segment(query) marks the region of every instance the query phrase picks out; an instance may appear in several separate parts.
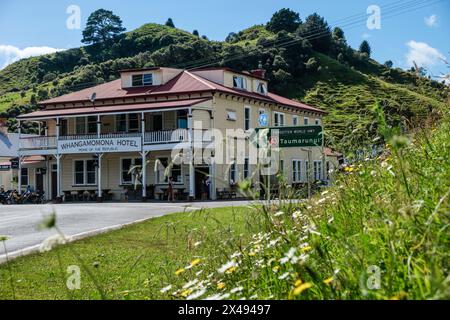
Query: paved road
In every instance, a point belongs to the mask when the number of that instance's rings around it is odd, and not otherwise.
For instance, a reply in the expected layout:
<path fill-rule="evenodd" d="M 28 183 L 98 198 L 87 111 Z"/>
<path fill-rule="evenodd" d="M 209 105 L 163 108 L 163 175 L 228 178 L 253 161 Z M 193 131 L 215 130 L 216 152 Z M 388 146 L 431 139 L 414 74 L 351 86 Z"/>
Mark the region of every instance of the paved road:
<path fill-rule="evenodd" d="M 76 239 L 119 228 L 125 225 L 168 214 L 188 210 L 195 210 L 201 208 L 209 208 L 246 205 L 249 201 L 218 201 L 216 202 L 206 202 L 146 203 L 85 203 L 50 205 L 20 205 L 0 206 L 0 236 L 8 236 L 6 243 L 9 256 L 14 257 L 36 251 L 43 240 L 54 234 L 54 230 L 39 231 L 36 227 L 42 220 L 44 216 L 49 214 L 54 210 L 57 215 L 57 224 L 64 234 Z M 3 249 L 0 245 L 0 263 L 5 260 Z"/>

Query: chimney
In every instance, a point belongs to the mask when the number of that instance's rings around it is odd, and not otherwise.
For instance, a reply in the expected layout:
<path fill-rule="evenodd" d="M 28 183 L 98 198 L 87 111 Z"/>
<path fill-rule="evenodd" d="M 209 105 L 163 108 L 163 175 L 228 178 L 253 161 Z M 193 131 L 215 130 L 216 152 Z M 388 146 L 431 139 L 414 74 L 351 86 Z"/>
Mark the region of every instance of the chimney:
<path fill-rule="evenodd" d="M 264 69 L 261 61 L 259 61 L 258 69 L 253 70 L 252 69 L 251 74 L 258 77 L 266 79 L 265 78 L 266 74 L 266 70 Z"/>

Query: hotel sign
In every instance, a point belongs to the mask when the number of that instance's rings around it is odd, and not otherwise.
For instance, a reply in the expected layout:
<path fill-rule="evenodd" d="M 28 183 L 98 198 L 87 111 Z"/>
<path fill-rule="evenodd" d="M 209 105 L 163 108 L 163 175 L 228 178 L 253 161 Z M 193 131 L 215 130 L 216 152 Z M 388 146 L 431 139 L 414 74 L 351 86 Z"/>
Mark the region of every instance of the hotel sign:
<path fill-rule="evenodd" d="M 112 138 L 81 139 L 59 140 L 58 143 L 58 150 L 59 154 L 66 154 L 89 153 L 101 153 L 124 152 L 140 152 L 142 149 L 142 141 L 141 137 L 133 137 L 117 138 L 116 137 Z"/>
<path fill-rule="evenodd" d="M 305 147 L 322 146 L 323 136 L 322 134 L 323 130 L 322 126 L 296 126 L 294 127 L 273 127 L 269 129 L 268 136 L 269 140 L 277 140 L 279 147 Z M 272 130 L 278 130 L 278 135 L 274 134 L 272 136 Z"/>

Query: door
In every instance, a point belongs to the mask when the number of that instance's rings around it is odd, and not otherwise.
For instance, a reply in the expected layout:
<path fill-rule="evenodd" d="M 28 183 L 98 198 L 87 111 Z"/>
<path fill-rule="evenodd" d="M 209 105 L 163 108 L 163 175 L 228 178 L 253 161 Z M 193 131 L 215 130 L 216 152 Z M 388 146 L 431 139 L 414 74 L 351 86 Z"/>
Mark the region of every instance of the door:
<path fill-rule="evenodd" d="M 36 184 L 35 182 L 36 187 L 35 189 L 37 193 L 38 191 L 40 192 L 44 191 L 44 176 L 43 174 L 39 172 L 39 174 L 37 171 L 36 176 Z"/>
<path fill-rule="evenodd" d="M 205 200 L 209 199 L 210 191 L 209 189 L 208 191 L 204 182 L 207 176 L 209 175 L 210 171 L 209 167 L 195 167 L 195 199 L 200 200 Z"/>
<path fill-rule="evenodd" d="M 56 164 L 52 164 L 51 169 L 52 167 L 51 176 L 51 193 L 52 199 L 56 199 L 57 197 L 57 166 Z"/>
<path fill-rule="evenodd" d="M 153 131 L 159 131 L 163 130 L 163 118 L 162 114 L 154 114 L 153 117 Z"/>

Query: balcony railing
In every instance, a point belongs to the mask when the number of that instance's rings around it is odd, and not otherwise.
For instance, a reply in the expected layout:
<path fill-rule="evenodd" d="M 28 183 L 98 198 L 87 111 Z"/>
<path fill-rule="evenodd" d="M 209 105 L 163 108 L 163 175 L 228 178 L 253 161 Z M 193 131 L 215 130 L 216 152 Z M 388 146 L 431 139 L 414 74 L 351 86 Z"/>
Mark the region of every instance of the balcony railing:
<path fill-rule="evenodd" d="M 187 129 L 177 129 L 173 130 L 168 130 L 148 132 L 144 133 L 144 144 L 148 144 L 171 143 L 188 141 L 189 134 Z"/>
<path fill-rule="evenodd" d="M 40 150 L 57 149 L 57 141 L 78 140 L 105 139 L 112 138 L 121 138 L 142 137 L 142 133 L 109 133 L 107 134 L 89 134 L 67 135 L 57 137 L 55 136 L 46 136 L 24 137 L 20 139 L 20 150 Z M 144 133 L 144 144 L 159 144 L 183 142 L 189 140 L 189 133 L 187 129 L 176 129 L 172 130 L 168 130 L 147 132 Z"/>
<path fill-rule="evenodd" d="M 29 150 L 38 149 L 42 150 L 51 149 L 55 149 L 57 145 L 57 141 L 56 136 L 38 136 L 34 137 L 29 137 L 21 138 L 20 141 L 20 149 L 25 150 Z"/>

